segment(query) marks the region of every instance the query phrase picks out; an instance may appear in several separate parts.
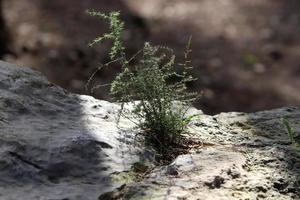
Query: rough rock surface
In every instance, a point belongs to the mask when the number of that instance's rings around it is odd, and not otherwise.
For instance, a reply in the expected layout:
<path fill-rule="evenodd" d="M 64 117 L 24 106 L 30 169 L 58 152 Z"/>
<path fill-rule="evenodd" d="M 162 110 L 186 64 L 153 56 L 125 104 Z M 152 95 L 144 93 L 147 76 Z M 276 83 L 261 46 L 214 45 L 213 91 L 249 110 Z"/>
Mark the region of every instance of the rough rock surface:
<path fill-rule="evenodd" d="M 194 138 L 203 142 L 202 148 L 195 149 L 188 154 L 179 156 L 176 160 L 167 166 L 159 167 L 151 172 L 142 182 L 132 184 L 126 191 L 125 196 L 129 199 L 175 199 L 224 200 L 238 199 L 245 200 L 267 199 L 274 200 L 300 199 L 300 149 L 292 146 L 289 139 L 285 128 L 282 123 L 281 117 L 287 118 L 294 131 L 296 141 L 300 142 L 300 128 L 299 123 L 300 113 L 300 109 L 290 107 L 248 114 L 244 113 L 224 113 L 214 116 L 203 115 L 193 122 L 190 129 L 194 134 Z"/>
<path fill-rule="evenodd" d="M 63 199 L 94 200 L 101 194 L 120 186 L 120 184 L 112 180 L 114 174 L 130 170 L 131 165 L 139 160 L 138 156 L 141 151 L 138 145 L 134 145 L 134 134 L 128 134 L 117 127 L 115 121 L 115 115 L 119 106 L 104 101 L 100 101 L 88 96 L 82 96 L 68 93 L 62 89 L 48 82 L 38 73 L 28 69 L 17 67 L 1 62 L 0 67 L 0 183 L 0 200 L 7 200 L 45 200 L 59 200 Z"/>
<path fill-rule="evenodd" d="M 300 150 L 291 145 L 284 126 L 281 121 L 282 116 L 287 118 L 295 133 L 295 140 L 300 141 L 300 109 L 291 107 L 249 114 L 241 113 L 223 113 L 215 116 L 201 115 L 190 124 L 191 137 L 202 142 L 202 146 L 191 149 L 190 153 L 178 156 L 174 161 L 165 166 L 154 166 L 154 152 L 144 148 L 136 137 L 136 133 L 132 123 L 123 119 L 119 126 L 116 125 L 116 118 L 119 106 L 105 101 L 96 100 L 92 97 L 72 94 L 48 82 L 38 73 L 26 68 L 18 67 L 0 61 L 0 200 L 75 200 L 132 199 L 174 199 L 225 200 L 238 199 L 245 200 L 264 199 L 279 200 L 300 199 Z M 194 108 L 191 112 L 200 112 Z"/>

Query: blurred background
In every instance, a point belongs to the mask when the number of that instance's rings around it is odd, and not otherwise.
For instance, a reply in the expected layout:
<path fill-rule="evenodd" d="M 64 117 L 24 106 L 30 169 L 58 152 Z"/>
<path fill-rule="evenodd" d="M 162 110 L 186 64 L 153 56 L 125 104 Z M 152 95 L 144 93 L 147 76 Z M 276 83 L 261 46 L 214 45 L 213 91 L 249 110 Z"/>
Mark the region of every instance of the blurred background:
<path fill-rule="evenodd" d="M 289 105 L 300 105 L 300 0 L 292 0 L 177 0 L 7 0 L 0 0 L 0 59 L 24 66 L 29 66 L 42 72 L 52 82 L 72 92 L 83 94 L 90 94 L 84 87 L 89 77 L 99 63 L 108 62 L 109 42 L 91 49 L 87 45 L 90 41 L 107 30 L 107 25 L 99 20 L 86 15 L 85 10 L 90 8 L 105 12 L 119 9 L 122 13 L 122 18 L 126 24 L 126 30 L 123 38 L 126 44 L 128 54 L 133 54 L 143 46 L 144 41 L 169 46 L 175 50 L 178 61 L 182 60 L 184 48 L 189 36 L 193 36 L 192 48 L 193 76 L 200 78 L 188 87 L 195 91 L 203 91 L 203 97 L 195 103 L 196 107 L 201 109 L 208 114 L 213 114 L 225 111 L 242 111 L 249 112 Z M 97 73 L 94 84 L 110 82 L 119 69 L 119 66 L 113 66 Z M 108 88 L 101 88 L 92 95 L 98 98 L 109 100 Z"/>

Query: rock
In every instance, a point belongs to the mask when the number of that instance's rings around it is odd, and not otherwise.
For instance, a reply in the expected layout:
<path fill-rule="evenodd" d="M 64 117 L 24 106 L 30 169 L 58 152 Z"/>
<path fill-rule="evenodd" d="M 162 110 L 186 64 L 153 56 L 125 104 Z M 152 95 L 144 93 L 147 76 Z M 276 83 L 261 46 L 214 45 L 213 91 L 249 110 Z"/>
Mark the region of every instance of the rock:
<path fill-rule="evenodd" d="M 139 161 L 143 151 L 134 139 L 135 132 L 127 133 L 118 128 L 114 120 L 119 106 L 108 102 L 97 100 L 92 97 L 72 94 L 48 82 L 38 73 L 24 67 L 18 67 L 0 61 L 0 170 L 0 199 L 6 200 L 15 199 L 31 200 L 44 199 L 95 200 L 100 195 L 120 187 L 123 182 L 113 182 L 111 176 L 117 173 L 130 170 L 133 164 Z M 129 121 L 123 120 L 120 125 L 127 129 L 134 126 Z"/>
<path fill-rule="evenodd" d="M 261 192 L 266 193 L 267 192 L 267 188 L 263 186 L 259 186 L 261 185 L 257 186 L 256 185 L 257 192 Z"/>
<path fill-rule="evenodd" d="M 281 191 L 287 188 L 288 186 L 288 182 L 286 181 L 282 178 L 281 178 L 277 180 L 276 180 L 273 185 L 273 187 L 280 191 Z"/>
<path fill-rule="evenodd" d="M 150 167 L 148 167 L 150 166 L 146 164 L 148 163 L 142 162 L 137 162 L 133 164 L 132 169 L 134 172 L 139 173 L 144 173 L 148 171 Z"/>
<path fill-rule="evenodd" d="M 234 167 L 234 168 L 229 169 L 227 172 L 228 175 L 232 177 L 232 179 L 235 179 L 240 177 L 241 175 L 239 171 L 239 170 Z"/>
<path fill-rule="evenodd" d="M 208 180 L 207 182 L 203 183 L 211 189 L 220 188 L 222 184 L 224 184 L 225 179 L 223 177 L 219 176 L 215 176 L 212 180 Z"/>
<path fill-rule="evenodd" d="M 122 191 L 125 187 L 126 186 L 125 184 L 123 185 L 118 188 L 114 189 L 114 190 L 103 194 L 98 197 L 98 200 L 113 200 L 122 198 L 123 194 Z"/>
<path fill-rule="evenodd" d="M 300 109 L 296 107 L 290 107 L 252 113 L 223 113 L 213 116 L 205 115 L 199 110 L 192 108 L 187 113 L 197 115 L 190 124 L 190 137 L 203 143 L 200 147 L 196 146 L 189 152 L 179 156 L 170 163 L 163 166 L 157 165 L 155 152 L 149 148 L 144 146 L 132 122 L 123 118 L 117 127 L 116 122 L 119 105 L 95 99 L 89 96 L 72 94 L 48 82 L 38 73 L 23 67 L 17 67 L 8 63 L 0 62 L 0 199 L 7 200 L 23 199 L 27 200 L 53 199 L 68 200 L 123 199 L 201 199 L 210 200 L 221 199 L 225 200 L 246 199 L 268 199 L 285 200 L 300 199 L 299 175 L 300 150 L 291 145 L 285 128 L 281 122 L 281 118 L 286 118 L 295 132 L 295 139 L 298 143 L 300 113 Z"/>
<path fill-rule="evenodd" d="M 179 175 L 178 168 L 174 165 L 169 165 L 166 170 L 166 174 L 173 176 L 175 176 Z"/>
<path fill-rule="evenodd" d="M 242 113 L 224 113 L 214 116 L 201 115 L 197 120 L 193 121 L 191 129 L 192 137 L 204 142 L 202 148 L 191 152 L 197 152 L 179 156 L 168 166 L 157 167 L 142 181 L 132 183 L 126 186 L 130 199 L 146 199 L 150 197 L 153 199 L 164 199 L 166 195 L 171 199 L 224 199 L 228 200 L 237 199 L 278 199 L 285 200 L 300 199 L 300 188 L 298 183 L 300 171 L 298 166 L 296 160 L 300 161 L 300 151 L 293 148 L 288 141 L 288 137 L 285 128 L 281 122 L 281 117 L 287 117 L 296 133 L 299 129 L 300 108 L 289 107 L 266 111 L 248 114 Z M 276 177 L 284 177 L 284 181 L 276 179 Z M 170 172 L 174 172 L 175 176 L 170 176 Z M 205 144 L 215 144 L 205 146 Z"/>

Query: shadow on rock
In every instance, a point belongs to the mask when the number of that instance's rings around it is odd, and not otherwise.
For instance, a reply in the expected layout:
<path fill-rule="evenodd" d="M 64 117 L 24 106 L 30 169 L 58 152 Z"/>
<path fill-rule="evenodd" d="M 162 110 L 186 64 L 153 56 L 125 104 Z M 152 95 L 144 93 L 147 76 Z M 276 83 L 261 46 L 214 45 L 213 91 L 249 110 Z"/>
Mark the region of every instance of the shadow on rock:
<path fill-rule="evenodd" d="M 1 199 L 36 199 L 45 198 L 50 199 L 95 200 L 100 195 L 115 189 L 124 184 L 124 180 L 117 175 L 131 170 L 133 164 L 139 161 L 142 148 L 139 144 L 133 145 L 134 141 L 133 131 L 124 139 L 125 132 L 117 127 L 115 119 L 119 107 L 111 103 L 97 100 L 92 97 L 72 94 L 46 81 L 40 74 L 24 67 L 17 67 L 8 63 L 0 62 L 0 142 L 1 149 L 0 168 L 0 193 Z M 132 127 L 129 122 L 123 121 L 123 126 Z"/>

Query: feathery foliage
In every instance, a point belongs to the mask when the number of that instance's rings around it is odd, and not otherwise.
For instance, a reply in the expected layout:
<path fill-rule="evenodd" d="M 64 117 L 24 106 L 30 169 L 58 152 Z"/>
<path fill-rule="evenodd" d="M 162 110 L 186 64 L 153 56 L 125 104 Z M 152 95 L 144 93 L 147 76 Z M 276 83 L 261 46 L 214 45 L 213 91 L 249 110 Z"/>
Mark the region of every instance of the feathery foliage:
<path fill-rule="evenodd" d="M 130 58 L 126 58 L 125 49 L 121 40 L 122 32 L 124 28 L 124 24 L 119 20 L 120 12 L 113 12 L 106 14 L 94 11 L 87 11 L 90 15 L 99 17 L 110 24 L 110 32 L 96 38 L 90 45 L 94 45 L 107 39 L 114 41 L 113 42 L 110 54 L 111 61 L 101 66 L 107 66 L 113 62 L 117 62 L 122 66 L 121 71 L 110 85 L 110 93 L 115 101 L 121 103 L 121 109 L 120 114 L 135 122 L 144 131 L 147 141 L 155 147 L 162 153 L 169 152 L 172 146 L 180 144 L 183 138 L 183 134 L 186 133 L 186 128 L 193 116 L 187 116 L 187 111 L 191 104 L 197 97 L 197 93 L 187 91 L 186 83 L 196 80 L 187 73 L 191 69 L 190 64 L 189 55 L 191 52 L 191 38 L 189 39 L 184 56 L 186 61 L 180 65 L 175 62 L 175 56 L 171 48 L 160 46 L 153 46 L 146 42 L 143 48 Z M 125 110 L 125 104 L 133 105 L 133 109 Z M 175 67 L 181 67 L 181 73 L 176 73 Z M 131 64 L 133 59 L 139 60 L 135 65 Z"/>

